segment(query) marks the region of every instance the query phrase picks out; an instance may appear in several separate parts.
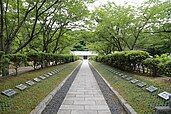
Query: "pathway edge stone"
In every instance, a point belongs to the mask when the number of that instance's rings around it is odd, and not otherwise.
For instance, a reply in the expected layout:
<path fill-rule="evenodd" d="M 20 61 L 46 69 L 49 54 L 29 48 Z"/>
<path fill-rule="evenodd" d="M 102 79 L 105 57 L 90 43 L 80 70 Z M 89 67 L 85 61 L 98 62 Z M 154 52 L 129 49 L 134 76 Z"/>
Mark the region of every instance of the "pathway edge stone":
<path fill-rule="evenodd" d="M 92 62 L 89 62 L 95 70 L 102 78 L 105 82 L 110 88 L 118 98 L 121 104 L 124 108 L 128 114 L 137 114 L 137 112 L 128 104 L 126 100 L 124 100 L 124 98 L 115 90 L 114 89 L 109 83 L 98 71 L 91 63 Z"/>
<path fill-rule="evenodd" d="M 42 112 L 45 108 L 47 104 L 51 101 L 53 97 L 56 93 L 63 85 L 66 81 L 76 69 L 78 67 L 82 64 L 82 60 L 74 69 L 60 84 L 53 90 L 39 103 L 30 113 L 31 114 L 41 114 Z"/>

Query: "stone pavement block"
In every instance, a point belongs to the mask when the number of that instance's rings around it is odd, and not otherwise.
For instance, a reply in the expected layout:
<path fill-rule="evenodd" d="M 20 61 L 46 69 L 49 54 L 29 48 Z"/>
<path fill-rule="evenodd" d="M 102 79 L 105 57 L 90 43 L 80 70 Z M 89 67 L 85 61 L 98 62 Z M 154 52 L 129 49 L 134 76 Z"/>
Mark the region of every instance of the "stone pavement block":
<path fill-rule="evenodd" d="M 97 111 L 89 110 L 73 110 L 72 109 L 71 114 L 97 114 Z"/>
<path fill-rule="evenodd" d="M 95 106 L 85 106 L 85 109 L 88 110 L 109 110 L 108 106 L 106 105 L 97 105 Z"/>
<path fill-rule="evenodd" d="M 112 113 L 108 110 L 103 110 L 105 111 L 98 111 L 98 114 L 110 114 Z"/>
<path fill-rule="evenodd" d="M 56 114 L 71 114 L 71 110 L 58 110 L 58 113 Z"/>
<path fill-rule="evenodd" d="M 88 97 L 88 98 L 91 97 L 95 97 L 92 95 L 76 95 L 76 97 L 85 97 L 83 98 Z"/>
<path fill-rule="evenodd" d="M 102 97 L 88 97 L 90 98 L 85 98 L 86 102 L 88 100 L 101 100 L 105 101 L 106 100 Z"/>
<path fill-rule="evenodd" d="M 78 110 L 83 110 L 84 108 L 84 106 L 78 105 L 61 105 L 60 109 L 64 109 L 67 110 L 65 109 L 75 110 L 73 109 Z"/>
<path fill-rule="evenodd" d="M 64 100 L 63 103 L 65 105 L 70 105 L 74 104 L 74 101 L 70 100 Z"/>
<path fill-rule="evenodd" d="M 86 99 L 84 97 L 80 98 L 82 97 L 68 97 L 66 96 L 65 100 L 72 100 L 73 101 L 82 100 Z"/>
<path fill-rule="evenodd" d="M 84 95 L 84 92 L 68 92 L 67 95 Z"/>
<path fill-rule="evenodd" d="M 107 105 L 106 101 L 105 103 L 104 100 L 96 100 L 95 103 L 97 105 Z"/>
<path fill-rule="evenodd" d="M 95 105 L 95 101 L 74 101 L 74 104 L 81 105 Z"/>

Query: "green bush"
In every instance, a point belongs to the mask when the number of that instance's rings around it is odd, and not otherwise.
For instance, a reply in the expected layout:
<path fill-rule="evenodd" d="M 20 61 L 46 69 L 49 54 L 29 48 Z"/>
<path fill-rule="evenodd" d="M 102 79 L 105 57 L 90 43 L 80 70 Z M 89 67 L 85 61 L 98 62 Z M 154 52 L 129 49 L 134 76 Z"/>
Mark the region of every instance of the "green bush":
<path fill-rule="evenodd" d="M 98 56 L 93 59 L 99 62 L 102 62 L 106 64 L 110 65 L 123 70 L 135 70 L 137 66 L 138 66 L 142 65 L 142 61 L 149 57 L 149 54 L 147 52 L 143 51 L 124 51 L 120 52 L 115 52 L 117 53 L 102 56 Z"/>
<path fill-rule="evenodd" d="M 165 74 L 169 76 L 171 76 L 171 60 L 170 60 L 166 62 L 164 66 L 165 70 Z"/>
<path fill-rule="evenodd" d="M 170 65 L 171 57 L 166 54 L 162 54 L 164 55 L 158 56 L 158 55 L 152 58 L 148 59 L 147 58 L 144 62 L 144 64 L 149 70 L 150 68 L 150 72 L 151 71 L 153 76 L 164 75 L 162 74 L 170 76 L 171 69 L 170 71 L 171 67 Z"/>
<path fill-rule="evenodd" d="M 165 54 L 164 54 L 160 56 L 156 55 L 158 56 L 152 57 L 150 59 L 149 53 L 145 51 L 138 51 L 132 50 L 134 51 L 125 51 L 117 52 L 113 54 L 106 55 L 102 55 L 94 57 L 93 58 L 95 61 L 104 63 L 117 68 L 121 69 L 121 70 L 141 72 L 145 73 L 145 70 L 148 74 L 150 70 L 150 74 L 153 76 L 165 75 L 170 76 L 171 72 L 171 57 L 169 55 Z"/>
<path fill-rule="evenodd" d="M 152 76 L 158 76 L 159 74 L 158 75 L 159 69 L 158 64 L 159 66 L 160 61 L 154 58 L 147 58 L 147 59 L 143 61 L 143 64 L 149 69 L 150 69 Z"/>
<path fill-rule="evenodd" d="M 7 57 L 10 61 L 11 62 L 12 62 L 15 67 L 16 72 L 16 76 L 18 73 L 18 67 L 20 67 L 20 65 L 25 64 L 26 64 L 27 60 L 27 56 L 24 54 L 10 54 L 5 56 L 7 56 Z"/>
<path fill-rule="evenodd" d="M 58 64 L 63 63 L 73 62 L 79 59 L 79 57 L 72 55 L 62 55 L 49 53 L 39 52 L 35 52 L 33 51 L 26 54 L 12 54 L 4 55 L 4 53 L 0 51 L 0 70 L 3 76 L 5 76 L 9 74 L 9 64 L 11 63 L 15 66 L 16 74 L 17 76 L 18 72 L 18 67 L 19 67 L 23 64 L 25 64 L 29 62 L 32 62 L 33 64 L 34 69 L 36 69 L 37 66 L 41 65 L 41 68 L 43 68 L 51 64 L 49 63 L 52 62 L 53 64 L 54 65 L 58 65 L 56 64 L 60 63 Z"/>

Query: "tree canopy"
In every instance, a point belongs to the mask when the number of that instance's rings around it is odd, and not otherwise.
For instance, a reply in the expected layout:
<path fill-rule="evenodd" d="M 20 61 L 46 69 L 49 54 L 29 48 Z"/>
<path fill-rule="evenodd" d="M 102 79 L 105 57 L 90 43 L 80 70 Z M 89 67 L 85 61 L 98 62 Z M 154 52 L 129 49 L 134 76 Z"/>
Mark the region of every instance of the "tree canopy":
<path fill-rule="evenodd" d="M 32 50 L 39 52 L 54 53 L 66 53 L 72 50 L 92 50 L 96 51 L 101 54 L 109 54 L 115 51 L 134 50 L 140 49 L 141 50 L 146 50 L 152 54 L 152 55 L 166 53 L 170 53 L 171 47 L 171 21 L 170 17 L 171 11 L 171 4 L 170 0 L 160 1 L 162 0 L 149 0 L 138 6 L 134 6 L 126 4 L 124 5 L 116 5 L 114 2 L 106 4 L 91 11 L 88 10 L 88 5 L 94 2 L 94 0 L 64 0 L 12 0 L 0 0 L 1 11 L 0 26 L 0 50 L 8 54 L 23 53 L 28 52 Z"/>

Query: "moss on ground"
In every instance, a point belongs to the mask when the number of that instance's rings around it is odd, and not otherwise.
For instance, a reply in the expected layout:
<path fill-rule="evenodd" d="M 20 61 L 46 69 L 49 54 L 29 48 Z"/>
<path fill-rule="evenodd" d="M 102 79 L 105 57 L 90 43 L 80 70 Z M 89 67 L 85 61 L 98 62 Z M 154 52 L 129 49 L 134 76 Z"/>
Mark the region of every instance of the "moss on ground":
<path fill-rule="evenodd" d="M 158 106 L 167 105 L 168 102 L 165 101 L 157 96 L 157 94 L 164 91 L 171 92 L 171 85 L 168 81 L 167 83 L 157 79 L 157 78 L 148 77 L 144 76 L 137 75 L 125 72 L 111 67 L 97 62 L 91 61 L 92 64 L 112 86 L 112 87 L 120 93 L 123 97 L 135 110 L 138 114 L 153 114 L 155 106 Z M 145 87 L 142 89 L 137 86 L 134 84 L 132 84 L 124 79 L 115 75 L 114 73 L 109 72 L 106 68 L 115 70 L 133 77 L 139 80 L 147 83 L 147 85 L 153 85 L 159 88 L 159 90 L 158 91 L 154 93 L 150 93 L 145 90 Z"/>
<path fill-rule="evenodd" d="M 0 114 L 29 114 L 31 110 L 32 110 L 37 106 L 39 102 L 43 100 L 45 96 L 46 96 L 57 86 L 65 79 L 80 62 L 80 61 L 70 63 L 56 66 L 49 67 L 47 68 L 34 71 L 25 73 L 17 76 L 13 76 L 5 78 L 0 78 L 0 91 L 11 88 L 16 90 L 15 88 L 15 86 L 21 83 L 25 83 L 26 81 L 31 80 L 36 77 L 40 76 L 46 73 L 55 69 L 57 69 L 63 66 L 68 66 L 63 70 L 59 72 L 59 73 L 54 76 L 42 81 L 42 82 L 36 84 L 31 87 L 30 87 L 24 91 L 21 91 L 17 90 L 20 93 L 11 98 L 9 98 L 5 96 L 0 94 Z"/>

